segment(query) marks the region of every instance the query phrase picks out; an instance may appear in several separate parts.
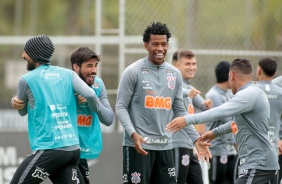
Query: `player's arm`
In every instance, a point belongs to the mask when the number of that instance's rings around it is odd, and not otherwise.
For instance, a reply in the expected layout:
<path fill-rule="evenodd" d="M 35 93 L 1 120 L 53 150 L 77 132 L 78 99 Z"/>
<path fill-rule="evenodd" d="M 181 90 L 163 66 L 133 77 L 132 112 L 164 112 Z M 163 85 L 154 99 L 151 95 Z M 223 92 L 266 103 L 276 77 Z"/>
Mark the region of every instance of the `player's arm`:
<path fill-rule="evenodd" d="M 15 100 L 19 100 L 20 101 L 15 101 L 18 102 L 24 106 L 20 106 L 23 108 L 16 108 L 18 109 L 18 113 L 22 116 L 24 116 L 28 113 L 27 109 L 27 105 L 25 104 L 28 104 L 28 95 L 32 98 L 32 93 L 29 87 L 28 86 L 27 82 L 23 79 L 25 78 L 20 78 L 19 83 L 18 81 L 17 93 L 16 97 L 18 98 L 11 101 L 13 101 L 12 104 L 13 102 L 14 104 Z M 14 105 L 13 106 L 14 108 Z"/>
<path fill-rule="evenodd" d="M 106 89 L 104 85 L 103 86 L 99 99 L 100 109 L 101 110 L 97 113 L 98 115 L 99 121 L 103 124 L 107 126 L 110 126 L 113 122 L 114 117 L 114 113 L 112 109 L 108 100 Z"/>
<path fill-rule="evenodd" d="M 242 95 L 236 95 L 229 101 L 225 103 L 218 107 L 213 108 L 203 112 L 191 115 L 187 115 L 183 117 L 180 117 L 176 118 L 169 123 L 166 128 L 168 131 L 175 132 L 181 129 L 187 125 L 192 124 L 206 123 L 206 122 L 219 120 L 228 117 L 238 114 L 250 111 L 252 109 L 254 102 L 255 98 L 251 99 L 243 93 Z"/>
<path fill-rule="evenodd" d="M 100 109 L 99 103 L 98 102 L 99 100 L 95 93 L 95 91 L 88 86 L 74 71 L 72 77 L 72 82 L 73 88 L 75 93 L 79 93 L 81 95 L 87 100 L 88 104 L 89 107 L 91 111 L 98 112 Z"/>
<path fill-rule="evenodd" d="M 145 155 L 149 154 L 141 146 L 143 142 L 145 142 L 141 135 L 138 134 L 133 125 L 128 111 L 128 107 L 131 101 L 132 97 L 134 93 L 135 85 L 137 81 L 137 77 L 135 73 L 131 70 L 129 68 L 125 69 L 120 80 L 120 81 L 117 92 L 116 109 L 116 114 L 125 131 L 132 139 L 134 143 L 134 147 L 139 154 Z"/>
<path fill-rule="evenodd" d="M 200 94 L 197 94 L 193 99 L 193 105 L 197 108 L 203 111 L 209 109 L 213 107 L 213 105 L 212 100 L 208 99 L 205 100 Z"/>

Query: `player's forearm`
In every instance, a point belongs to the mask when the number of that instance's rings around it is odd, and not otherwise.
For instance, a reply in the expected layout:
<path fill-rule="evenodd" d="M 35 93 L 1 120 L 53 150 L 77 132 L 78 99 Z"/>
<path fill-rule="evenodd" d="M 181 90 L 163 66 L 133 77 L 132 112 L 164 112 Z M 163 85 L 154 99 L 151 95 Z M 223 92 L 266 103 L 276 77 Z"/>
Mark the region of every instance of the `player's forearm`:
<path fill-rule="evenodd" d="M 225 135 L 223 134 L 231 133 L 232 131 L 232 121 L 229 122 L 224 124 L 219 126 L 219 127 L 216 128 L 212 130 L 212 133 L 216 136 Z"/>

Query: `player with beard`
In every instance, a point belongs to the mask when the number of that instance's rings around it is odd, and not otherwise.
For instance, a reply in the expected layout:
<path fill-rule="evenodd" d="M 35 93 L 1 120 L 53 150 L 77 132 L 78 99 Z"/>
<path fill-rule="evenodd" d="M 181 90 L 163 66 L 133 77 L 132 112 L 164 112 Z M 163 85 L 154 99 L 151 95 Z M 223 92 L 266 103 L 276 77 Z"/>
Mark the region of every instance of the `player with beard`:
<path fill-rule="evenodd" d="M 80 47 L 73 52 L 71 56 L 71 60 L 72 68 L 89 87 L 94 90 L 98 98 L 99 110 L 96 112 L 91 112 L 87 102 L 84 97 L 77 93 L 77 112 L 78 116 L 77 120 L 80 143 L 81 151 L 80 161 L 79 165 L 79 169 L 83 177 L 85 183 L 88 184 L 89 182 L 89 167 L 87 163 L 87 159 L 94 159 L 98 157 L 101 151 L 102 147 L 102 134 L 99 121 L 106 126 L 110 126 L 113 122 L 114 114 L 107 97 L 106 89 L 102 79 L 96 76 L 98 64 L 100 60 L 100 58 L 94 51 L 87 47 Z"/>
<path fill-rule="evenodd" d="M 67 183 L 72 184 L 83 183 L 85 182 L 76 177 L 79 172 L 78 167 L 80 156 L 80 149 L 78 132 L 76 124 L 77 120 L 75 92 L 79 93 L 85 97 L 89 104 L 89 108 L 93 111 L 97 112 L 100 108 L 99 100 L 95 94 L 75 72 L 61 67 L 50 65 L 51 58 L 55 49 L 51 39 L 46 35 L 39 35 L 28 40 L 25 45 L 22 57 L 27 63 L 27 70 L 30 71 L 21 77 L 18 84 L 17 96 L 20 101 L 12 106 L 18 110 L 19 114 L 23 116 L 28 114 L 28 133 L 30 145 L 32 152 L 21 163 L 17 169 L 10 183 L 12 184 L 25 183 L 41 183 L 48 177 L 54 183 Z"/>
<path fill-rule="evenodd" d="M 86 159 L 94 159 L 98 157 L 102 149 L 102 134 L 99 122 L 107 126 L 111 125 L 114 117 L 114 113 L 108 101 L 106 89 L 102 80 L 96 76 L 97 73 L 97 69 L 100 58 L 94 51 L 87 47 L 80 47 L 73 52 L 71 56 L 71 60 L 72 68 L 79 76 L 95 93 L 99 99 L 96 103 L 98 104 L 98 110 L 94 112 L 90 109 L 87 102 L 85 98 L 79 94 L 76 94 L 77 110 L 77 121 L 79 137 L 80 147 L 80 161 L 78 166 L 80 173 L 78 173 L 78 177 L 81 181 L 82 177 L 84 181 L 87 184 L 89 183 L 89 167 Z M 18 106 L 22 103 L 15 97 L 13 101 L 14 106 Z"/>

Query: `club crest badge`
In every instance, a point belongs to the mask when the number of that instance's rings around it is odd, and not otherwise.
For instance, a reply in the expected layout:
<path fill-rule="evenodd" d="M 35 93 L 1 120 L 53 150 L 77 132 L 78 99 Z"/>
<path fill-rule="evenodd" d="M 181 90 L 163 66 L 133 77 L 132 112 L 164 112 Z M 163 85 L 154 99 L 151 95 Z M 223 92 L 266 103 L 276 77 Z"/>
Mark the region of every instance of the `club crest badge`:
<path fill-rule="evenodd" d="M 141 179 L 140 176 L 142 175 L 139 173 L 135 172 L 131 174 L 132 178 L 131 176 L 131 182 L 135 184 L 136 184 L 140 183 Z"/>
<path fill-rule="evenodd" d="M 175 89 L 176 78 L 172 76 L 168 76 L 170 77 L 167 77 L 168 83 L 168 88 L 173 89 Z"/>
<path fill-rule="evenodd" d="M 182 156 L 182 162 L 181 160 L 182 165 L 187 166 L 189 165 L 190 161 L 190 156 L 186 154 Z"/>
<path fill-rule="evenodd" d="M 228 159 L 227 160 L 227 155 L 222 155 L 220 158 L 220 163 L 225 164 L 226 164 Z"/>

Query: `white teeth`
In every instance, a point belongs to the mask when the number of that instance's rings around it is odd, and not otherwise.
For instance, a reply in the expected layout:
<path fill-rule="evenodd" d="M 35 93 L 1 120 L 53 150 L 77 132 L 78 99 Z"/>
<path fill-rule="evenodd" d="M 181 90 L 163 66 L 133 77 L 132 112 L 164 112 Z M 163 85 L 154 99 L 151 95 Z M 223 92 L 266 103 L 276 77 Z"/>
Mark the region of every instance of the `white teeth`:
<path fill-rule="evenodd" d="M 157 56 L 162 56 L 164 54 L 157 54 Z"/>

